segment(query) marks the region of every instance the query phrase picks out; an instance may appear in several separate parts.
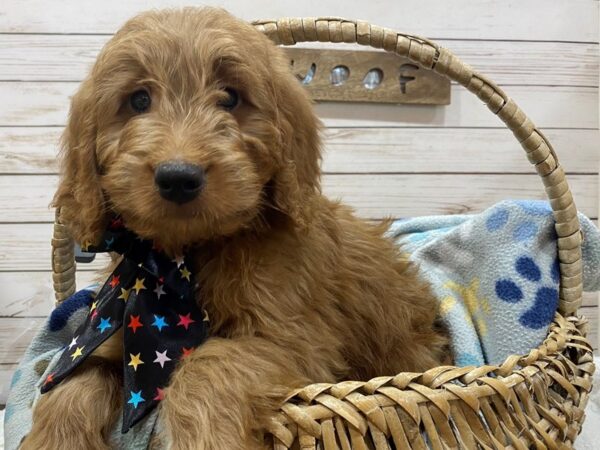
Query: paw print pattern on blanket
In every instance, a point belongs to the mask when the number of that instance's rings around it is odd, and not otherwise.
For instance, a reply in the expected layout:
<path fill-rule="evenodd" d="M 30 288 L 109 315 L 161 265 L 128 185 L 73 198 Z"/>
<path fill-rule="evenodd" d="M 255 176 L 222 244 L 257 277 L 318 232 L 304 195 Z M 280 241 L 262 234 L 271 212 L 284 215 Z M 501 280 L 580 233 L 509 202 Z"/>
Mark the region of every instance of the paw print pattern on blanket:
<path fill-rule="evenodd" d="M 536 262 L 531 258 L 527 256 L 521 256 L 515 262 L 515 269 L 517 273 L 525 282 L 534 283 L 540 286 L 536 286 L 534 301 L 531 307 L 520 316 L 519 321 L 524 327 L 535 329 L 539 329 L 547 326 L 552 320 L 557 307 L 558 297 L 558 290 L 553 286 L 547 286 L 542 283 L 543 276 L 542 271 Z M 516 282 L 509 278 L 496 280 L 495 289 L 498 298 L 508 303 L 517 303 L 522 301 L 525 297 L 524 289 Z M 556 261 L 550 269 L 550 276 L 553 282 L 558 283 L 559 273 L 558 264 Z"/>
<path fill-rule="evenodd" d="M 511 233 L 513 240 L 517 242 L 525 242 L 530 240 L 536 236 L 539 232 L 539 227 L 534 220 L 524 220 L 515 225 Z M 486 219 L 486 227 L 489 232 L 497 232 L 503 229 L 508 222 L 510 217 L 509 211 L 504 208 L 499 208 Z M 516 204 L 530 216 L 538 216 L 547 215 L 552 212 L 547 202 L 527 201 L 517 201 Z"/>

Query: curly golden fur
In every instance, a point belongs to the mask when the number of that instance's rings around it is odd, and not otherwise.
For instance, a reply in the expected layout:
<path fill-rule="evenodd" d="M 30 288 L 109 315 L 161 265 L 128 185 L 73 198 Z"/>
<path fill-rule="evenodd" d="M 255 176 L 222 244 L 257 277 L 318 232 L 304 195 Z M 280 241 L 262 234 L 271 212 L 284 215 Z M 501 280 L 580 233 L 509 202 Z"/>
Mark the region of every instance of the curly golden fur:
<path fill-rule="evenodd" d="M 121 214 L 129 228 L 145 238 L 157 240 L 170 255 L 186 251 L 194 256 L 196 277 L 202 289 L 201 301 L 211 317 L 211 338 L 177 366 L 160 407 L 161 432 L 157 439 L 170 449 L 232 450 L 262 448 L 269 419 L 292 389 L 310 382 L 330 382 L 429 369 L 448 357 L 445 334 L 436 326 L 436 303 L 430 291 L 384 233 L 388 224 L 374 225 L 357 219 L 349 208 L 320 195 L 320 124 L 305 92 L 289 70 L 283 52 L 252 27 L 221 10 L 208 8 L 148 12 L 131 19 L 103 48 L 91 72 L 74 97 L 64 140 L 62 176 L 54 202 L 78 242 L 95 242 L 104 230 L 111 213 Z M 78 372 L 37 402 L 32 430 L 22 449 L 109 449 L 108 433 L 120 407 L 121 335 L 116 335 L 100 347 Z M 174 160 L 189 162 L 204 168 L 207 183 L 197 199 L 181 205 L 164 200 L 157 192 L 154 176 L 158 163 Z M 142 87 L 152 94 L 150 111 L 137 115 L 129 106 L 128 97 Z M 230 112 L 218 106 L 227 87 L 239 91 L 242 103 Z"/>

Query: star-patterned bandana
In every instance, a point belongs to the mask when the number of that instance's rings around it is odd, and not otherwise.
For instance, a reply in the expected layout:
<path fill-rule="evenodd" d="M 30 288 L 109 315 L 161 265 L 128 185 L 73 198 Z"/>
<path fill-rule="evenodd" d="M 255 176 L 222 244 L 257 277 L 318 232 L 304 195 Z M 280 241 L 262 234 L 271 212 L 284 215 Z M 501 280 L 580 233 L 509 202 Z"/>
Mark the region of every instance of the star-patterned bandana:
<path fill-rule="evenodd" d="M 70 374 L 102 343 L 122 327 L 124 343 L 123 367 L 124 392 L 123 433 L 127 432 L 163 399 L 163 391 L 178 360 L 187 356 L 208 337 L 208 317 L 206 312 L 199 309 L 196 302 L 193 278 L 182 257 L 171 259 L 154 246 L 153 242 L 141 239 L 125 227 L 120 217 L 111 221 L 100 245 L 86 247 L 87 252 L 116 252 L 124 256 L 122 260 L 98 293 L 91 306 L 89 315 L 64 351 L 53 370 L 47 377 L 41 388 L 41 393 L 46 393 Z"/>

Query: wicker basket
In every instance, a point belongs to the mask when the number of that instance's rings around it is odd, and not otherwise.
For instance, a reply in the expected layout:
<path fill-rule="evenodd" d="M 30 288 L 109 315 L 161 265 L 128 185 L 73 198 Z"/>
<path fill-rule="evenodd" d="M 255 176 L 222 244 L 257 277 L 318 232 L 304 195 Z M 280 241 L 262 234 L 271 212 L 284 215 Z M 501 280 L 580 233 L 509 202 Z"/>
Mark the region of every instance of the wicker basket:
<path fill-rule="evenodd" d="M 462 62 L 449 51 L 426 39 L 399 33 L 364 22 L 327 17 L 323 18 L 289 18 L 253 22 L 255 27 L 278 44 L 289 45 L 305 41 L 356 43 L 386 50 L 408 58 L 415 63 L 461 84 L 483 101 L 513 132 L 542 180 L 555 216 L 561 274 L 559 307 L 547 337 L 541 345 L 526 355 L 512 355 L 500 366 L 466 367 L 438 367 L 423 373 L 406 373 L 376 378 L 366 382 L 345 381 L 337 384 L 314 384 L 295 391 L 273 419 L 267 433 L 272 434 L 274 449 L 426 449 L 571 448 L 584 420 L 584 410 L 592 384 L 594 368 L 591 346 L 586 339 L 587 320 L 575 315 L 581 303 L 582 291 L 581 233 L 575 205 L 562 168 L 549 142 L 517 105 L 495 84 Z M 72 239 L 57 215 L 52 243 L 53 277 L 57 303 L 75 292 L 75 265 Z"/>

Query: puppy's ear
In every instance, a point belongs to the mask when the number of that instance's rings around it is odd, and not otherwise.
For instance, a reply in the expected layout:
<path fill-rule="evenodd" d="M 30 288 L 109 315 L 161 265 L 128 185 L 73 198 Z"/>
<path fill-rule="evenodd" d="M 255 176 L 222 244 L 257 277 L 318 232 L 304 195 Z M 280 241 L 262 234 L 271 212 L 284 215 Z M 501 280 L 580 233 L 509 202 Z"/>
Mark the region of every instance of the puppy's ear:
<path fill-rule="evenodd" d="M 314 111 L 313 106 L 306 91 L 294 77 L 286 73 L 286 83 L 281 83 L 282 89 L 277 94 L 277 107 L 280 113 L 280 121 L 281 143 L 280 166 L 273 179 L 274 187 L 273 200 L 277 209 L 287 215 L 298 227 L 302 228 L 310 221 L 314 195 L 320 193 L 320 179 L 321 145 L 319 135 L 321 124 Z"/>
<path fill-rule="evenodd" d="M 102 190 L 100 186 L 96 158 L 96 136 L 97 128 L 93 81 L 89 78 L 84 81 L 72 100 L 68 123 L 61 140 L 61 174 L 57 191 L 52 202 L 52 206 L 60 208 L 62 221 L 69 229 L 76 241 L 82 244 L 89 243 L 97 243 L 105 228 L 106 214 Z"/>

